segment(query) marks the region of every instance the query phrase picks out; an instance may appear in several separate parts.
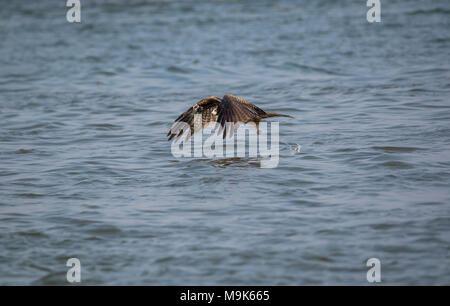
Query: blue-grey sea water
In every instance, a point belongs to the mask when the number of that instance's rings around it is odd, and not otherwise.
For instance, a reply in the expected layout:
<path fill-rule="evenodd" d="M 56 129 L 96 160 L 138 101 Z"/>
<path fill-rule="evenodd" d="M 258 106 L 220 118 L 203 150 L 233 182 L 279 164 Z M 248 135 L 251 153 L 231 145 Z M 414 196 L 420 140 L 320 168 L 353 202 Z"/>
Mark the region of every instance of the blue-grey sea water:
<path fill-rule="evenodd" d="M 81 261 L 81 284 L 182 285 L 368 285 L 366 260 L 377 257 L 381 263 L 381 285 L 450 285 L 450 1 L 381 1 L 381 23 L 368 23 L 366 1 L 279 1 L 269 0 L 247 1 L 119 1 L 81 0 L 81 23 L 67 22 L 65 1 L 2 1 L 0 9 L 0 285 L 66 285 L 66 261 L 73 256 Z M 292 115 L 295 119 L 280 119 L 280 160 L 277 168 L 263 169 L 251 159 L 215 160 L 174 158 L 166 134 L 175 118 L 202 98 L 213 95 L 221 97 L 228 93 L 243 97 L 264 109 Z"/>

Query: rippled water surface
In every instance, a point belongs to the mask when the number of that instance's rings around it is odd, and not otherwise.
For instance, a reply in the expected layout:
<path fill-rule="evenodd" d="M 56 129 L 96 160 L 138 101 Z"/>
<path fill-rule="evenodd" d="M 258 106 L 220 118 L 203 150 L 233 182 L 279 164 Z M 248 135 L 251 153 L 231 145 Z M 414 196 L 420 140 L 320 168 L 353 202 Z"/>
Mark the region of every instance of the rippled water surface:
<path fill-rule="evenodd" d="M 382 266 L 382 284 L 450 284 L 449 254 L 450 230 L 449 188 L 450 176 L 450 5 L 448 1 L 382 1 L 382 23 L 367 23 L 365 1 L 129 1 L 82 1 L 82 24 L 67 23 L 65 1 L 9 1 L 1 4 L 0 24 L 0 284 L 66 284 L 67 258 L 78 257 L 82 266 L 82 284 L 251 285 L 366 284 L 367 258 L 379 258 Z M 228 93 L 241 96 L 268 110 L 291 114 L 296 120 L 280 119 L 280 163 L 276 169 L 262 169 L 250 159 L 220 160 L 174 159 L 165 135 L 175 117 L 203 97 Z M 300 144 L 300 153 L 293 150 Z"/>

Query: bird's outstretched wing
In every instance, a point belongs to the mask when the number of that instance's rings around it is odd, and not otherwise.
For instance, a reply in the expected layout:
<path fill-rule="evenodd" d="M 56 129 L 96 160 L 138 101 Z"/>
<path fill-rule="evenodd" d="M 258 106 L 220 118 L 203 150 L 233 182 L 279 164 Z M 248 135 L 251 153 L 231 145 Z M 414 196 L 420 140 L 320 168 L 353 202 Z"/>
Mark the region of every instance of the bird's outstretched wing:
<path fill-rule="evenodd" d="M 225 138 L 228 132 L 233 133 L 239 126 L 239 124 L 244 123 L 252 122 L 259 123 L 260 120 L 269 116 L 266 112 L 247 101 L 238 97 L 231 95 L 225 95 L 222 100 L 222 102 L 218 106 L 218 113 L 217 111 L 218 118 L 217 120 L 223 130 L 223 138 Z"/>
<path fill-rule="evenodd" d="M 174 124 L 167 134 L 169 142 L 175 135 L 177 140 L 182 136 L 187 129 L 191 130 L 187 137 L 188 138 L 196 132 L 204 128 L 210 124 L 217 122 L 218 106 L 222 101 L 222 100 L 216 97 L 212 96 L 207 98 L 203 99 L 190 108 L 176 119 Z M 201 117 L 201 122 L 195 122 L 196 117 L 199 121 Z"/>

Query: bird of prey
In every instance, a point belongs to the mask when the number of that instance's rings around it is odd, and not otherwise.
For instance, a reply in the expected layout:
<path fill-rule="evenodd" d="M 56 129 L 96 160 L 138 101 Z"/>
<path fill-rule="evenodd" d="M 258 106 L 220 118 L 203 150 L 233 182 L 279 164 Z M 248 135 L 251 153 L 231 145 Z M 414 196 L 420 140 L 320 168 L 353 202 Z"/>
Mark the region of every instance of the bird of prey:
<path fill-rule="evenodd" d="M 293 118 L 292 116 L 264 111 L 251 103 L 241 98 L 228 94 L 221 99 L 217 97 L 213 96 L 208 97 L 201 100 L 178 117 L 169 131 L 167 135 L 169 141 L 176 136 L 176 141 L 187 130 L 191 130 L 187 135 L 187 139 L 195 133 L 204 128 L 210 124 L 216 124 L 219 128 L 218 134 L 223 128 L 223 138 L 225 138 L 229 130 L 231 136 L 240 124 L 250 123 L 254 123 L 258 134 L 259 132 L 258 127 L 261 119 L 278 116 Z"/>

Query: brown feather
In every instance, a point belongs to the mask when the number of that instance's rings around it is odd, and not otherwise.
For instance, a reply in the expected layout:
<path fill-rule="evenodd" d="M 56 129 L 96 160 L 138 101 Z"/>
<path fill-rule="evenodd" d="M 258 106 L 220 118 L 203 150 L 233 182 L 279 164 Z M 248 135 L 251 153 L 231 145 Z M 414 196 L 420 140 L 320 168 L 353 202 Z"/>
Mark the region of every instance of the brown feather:
<path fill-rule="evenodd" d="M 187 139 L 199 130 L 195 130 L 195 114 L 201 114 L 201 130 L 210 124 L 216 123 L 214 127 L 218 129 L 218 135 L 223 129 L 223 139 L 229 132 L 231 137 L 236 129 L 243 123 L 256 122 L 256 127 L 261 119 L 277 116 L 288 117 L 292 118 L 291 116 L 277 113 L 266 112 L 249 102 L 241 98 L 227 94 L 222 99 L 213 96 L 203 99 L 183 113 L 175 120 L 174 124 L 167 134 L 169 142 L 175 135 L 177 140 L 183 133 L 185 124 L 189 124 L 190 132 L 187 136 Z"/>

